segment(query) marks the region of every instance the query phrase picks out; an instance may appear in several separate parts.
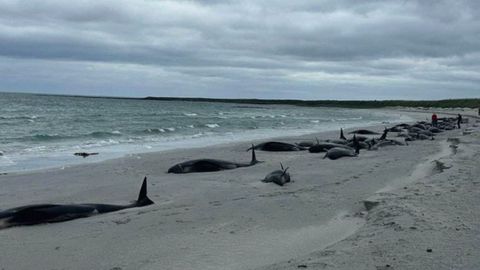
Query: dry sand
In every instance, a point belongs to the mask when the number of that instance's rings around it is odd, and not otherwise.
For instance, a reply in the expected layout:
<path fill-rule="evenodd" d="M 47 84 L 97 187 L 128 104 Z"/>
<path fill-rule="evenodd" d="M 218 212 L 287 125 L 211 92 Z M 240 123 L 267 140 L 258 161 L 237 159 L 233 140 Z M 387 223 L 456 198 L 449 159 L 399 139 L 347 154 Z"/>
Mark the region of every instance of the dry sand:
<path fill-rule="evenodd" d="M 156 204 L 142 208 L 137 208 L 61 223 L 0 229 L 0 269 L 213 269 L 480 269 L 479 183 L 480 132 L 471 119 L 468 129 L 444 132 L 433 141 L 416 141 L 407 146 L 386 147 L 377 151 L 363 151 L 359 157 L 335 160 L 322 159 L 323 155 L 304 152 L 276 153 L 257 151 L 257 158 L 266 162 L 255 166 L 220 172 L 174 175 L 164 173 L 171 165 L 185 160 L 207 157 L 243 162 L 249 161 L 248 143 L 237 143 L 212 147 L 133 155 L 123 158 L 99 163 L 26 173 L 0 175 L 0 205 L 2 209 L 36 203 L 125 203 L 135 199 L 143 176 L 147 174 L 149 181 L 149 196 Z M 280 162 L 289 167 L 293 182 L 283 187 L 259 181 L 268 173 L 279 168 Z M 337 138 L 337 131 L 285 139 L 291 142 L 315 138 Z M 364 205 L 366 200 L 376 206 L 367 212 Z M 421 121 L 428 115 L 412 114 Z M 458 142 L 448 142 L 447 138 L 458 138 Z M 449 146 L 457 143 L 456 153 Z M 379 125 L 372 129 L 383 130 Z"/>

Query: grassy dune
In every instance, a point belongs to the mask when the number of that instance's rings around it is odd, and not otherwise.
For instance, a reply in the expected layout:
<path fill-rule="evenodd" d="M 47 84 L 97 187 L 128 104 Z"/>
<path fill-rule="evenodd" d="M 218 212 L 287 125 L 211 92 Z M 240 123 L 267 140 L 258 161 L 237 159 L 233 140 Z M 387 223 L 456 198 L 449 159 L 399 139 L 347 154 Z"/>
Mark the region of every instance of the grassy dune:
<path fill-rule="evenodd" d="M 367 100 L 363 101 L 357 100 L 299 100 L 287 99 L 283 100 L 267 99 L 222 99 L 200 98 L 185 98 L 163 97 L 146 97 L 145 100 L 162 100 L 166 101 L 170 100 L 181 101 L 206 102 L 240 103 L 251 104 L 279 104 L 303 106 L 318 107 L 335 107 L 358 108 L 378 108 L 399 106 L 406 107 L 426 107 L 449 108 L 461 107 L 464 108 L 480 108 L 480 99 L 456 99 L 434 100 L 420 100 L 416 101 L 406 100 Z"/>

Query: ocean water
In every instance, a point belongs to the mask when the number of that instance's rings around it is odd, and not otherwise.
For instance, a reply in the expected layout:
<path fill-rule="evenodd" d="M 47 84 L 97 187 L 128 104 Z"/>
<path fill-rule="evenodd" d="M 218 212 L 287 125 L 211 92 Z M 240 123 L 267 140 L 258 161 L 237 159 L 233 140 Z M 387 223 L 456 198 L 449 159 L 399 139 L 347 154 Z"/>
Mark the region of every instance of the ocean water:
<path fill-rule="evenodd" d="M 383 113 L 379 111 L 332 108 L 314 108 L 280 105 L 256 105 L 198 102 L 94 98 L 38 95 L 11 93 L 0 93 L 0 172 L 6 172 L 49 168 L 119 157 L 134 153 L 168 150 L 178 148 L 197 147 L 214 144 L 289 135 L 297 135 L 330 130 L 388 122 L 409 121 L 399 115 Z M 80 151 L 101 153 L 85 159 L 72 155 Z"/>

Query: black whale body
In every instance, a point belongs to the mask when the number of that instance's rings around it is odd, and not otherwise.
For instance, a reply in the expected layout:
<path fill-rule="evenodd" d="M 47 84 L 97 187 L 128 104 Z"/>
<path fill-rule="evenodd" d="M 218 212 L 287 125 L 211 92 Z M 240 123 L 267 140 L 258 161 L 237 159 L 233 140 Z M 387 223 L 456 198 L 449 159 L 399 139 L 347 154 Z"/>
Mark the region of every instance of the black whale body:
<path fill-rule="evenodd" d="M 145 176 L 140 190 L 138 198 L 135 202 L 125 205 L 97 204 L 88 203 L 86 204 L 40 204 L 23 206 L 10 209 L 0 212 L 0 229 L 16 226 L 31 225 L 60 222 L 81 218 L 88 217 L 96 214 L 100 214 L 117 211 L 129 208 L 141 207 L 153 204 L 155 203 L 147 197 L 147 182 Z"/>
<path fill-rule="evenodd" d="M 325 152 L 332 148 L 337 147 L 350 148 L 349 146 L 341 144 L 326 142 L 320 142 L 315 145 L 311 147 L 310 147 L 308 151 L 311 153 L 316 153 Z"/>
<path fill-rule="evenodd" d="M 362 129 L 357 129 L 359 130 L 355 130 L 348 133 L 350 134 L 354 134 L 371 135 L 376 135 L 380 133 L 378 133 L 370 130 Z"/>
<path fill-rule="evenodd" d="M 307 150 L 307 147 L 303 147 L 298 145 L 282 142 L 271 141 L 267 142 L 261 143 L 255 146 L 254 145 L 254 149 L 265 151 L 279 152 L 284 151 L 298 151 Z"/>
<path fill-rule="evenodd" d="M 227 170 L 243 167 L 247 167 L 252 166 L 260 162 L 260 161 L 256 160 L 255 149 L 253 145 L 251 149 L 252 151 L 252 158 L 250 163 L 237 163 L 223 160 L 211 159 L 199 159 L 182 162 L 177 164 L 173 166 L 168 169 L 168 173 L 182 174 L 183 173 L 208 172 Z"/>

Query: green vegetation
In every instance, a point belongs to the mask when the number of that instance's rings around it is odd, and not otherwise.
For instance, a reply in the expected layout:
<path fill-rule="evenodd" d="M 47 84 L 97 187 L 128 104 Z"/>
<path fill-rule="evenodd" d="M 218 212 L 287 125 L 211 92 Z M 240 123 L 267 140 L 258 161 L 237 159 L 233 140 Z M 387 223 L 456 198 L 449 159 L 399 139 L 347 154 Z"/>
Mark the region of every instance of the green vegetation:
<path fill-rule="evenodd" d="M 417 101 L 401 100 L 367 100 L 363 101 L 359 100 L 295 100 L 291 99 L 287 100 L 263 99 L 223 99 L 201 98 L 186 98 L 164 97 L 146 97 L 146 100 L 182 101 L 201 102 L 215 102 L 230 103 L 253 104 L 260 104 L 264 105 L 277 104 L 302 106 L 317 107 L 333 107 L 356 108 L 377 108 L 401 106 L 404 107 L 426 107 L 449 108 L 454 108 L 458 107 L 467 108 L 480 108 L 480 99 L 457 99 L 435 100 L 421 100 Z"/>

